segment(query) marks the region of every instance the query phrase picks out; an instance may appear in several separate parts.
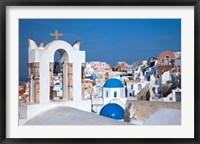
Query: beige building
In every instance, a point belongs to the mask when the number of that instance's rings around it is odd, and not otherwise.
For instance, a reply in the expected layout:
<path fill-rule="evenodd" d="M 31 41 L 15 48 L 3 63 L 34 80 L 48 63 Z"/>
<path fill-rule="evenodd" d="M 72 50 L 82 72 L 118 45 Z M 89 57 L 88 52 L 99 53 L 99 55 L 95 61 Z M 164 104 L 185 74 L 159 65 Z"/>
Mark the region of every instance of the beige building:
<path fill-rule="evenodd" d="M 126 72 L 127 72 L 128 64 L 125 62 L 118 62 L 117 65 L 117 71 Z"/>

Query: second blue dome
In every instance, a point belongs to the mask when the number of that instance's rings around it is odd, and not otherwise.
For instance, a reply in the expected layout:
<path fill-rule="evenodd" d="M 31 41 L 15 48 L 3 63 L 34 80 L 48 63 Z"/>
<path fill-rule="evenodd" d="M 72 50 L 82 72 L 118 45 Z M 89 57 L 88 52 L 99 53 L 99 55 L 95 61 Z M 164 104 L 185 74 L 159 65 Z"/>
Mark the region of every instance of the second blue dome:
<path fill-rule="evenodd" d="M 118 120 L 123 119 L 124 119 L 124 109 L 119 105 L 114 103 L 110 103 L 106 105 L 101 109 L 100 114 L 102 116 L 108 117 L 114 119 Z"/>

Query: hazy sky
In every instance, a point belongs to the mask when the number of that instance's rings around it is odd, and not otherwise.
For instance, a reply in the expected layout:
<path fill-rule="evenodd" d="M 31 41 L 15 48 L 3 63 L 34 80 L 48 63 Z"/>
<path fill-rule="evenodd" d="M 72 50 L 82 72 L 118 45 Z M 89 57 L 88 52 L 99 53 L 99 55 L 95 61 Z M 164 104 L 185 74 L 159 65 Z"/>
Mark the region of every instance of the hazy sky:
<path fill-rule="evenodd" d="M 40 40 L 46 44 L 55 39 L 48 34 L 55 32 L 53 31 L 56 29 L 64 35 L 58 39 L 64 40 L 71 44 L 73 44 L 76 40 L 80 40 L 81 44 L 79 49 L 86 51 L 86 61 L 103 61 L 108 63 L 113 66 L 119 61 L 124 61 L 130 64 L 135 61 L 147 59 L 152 56 L 159 56 L 160 53 L 167 50 L 175 52 L 176 51 L 181 51 L 181 19 L 19 19 L 19 80 L 27 80 L 28 74 L 28 70 L 27 66 L 28 60 L 28 37 L 32 38 L 38 45 Z M 55 59 L 59 59 L 59 56 L 57 52 L 55 55 Z"/>

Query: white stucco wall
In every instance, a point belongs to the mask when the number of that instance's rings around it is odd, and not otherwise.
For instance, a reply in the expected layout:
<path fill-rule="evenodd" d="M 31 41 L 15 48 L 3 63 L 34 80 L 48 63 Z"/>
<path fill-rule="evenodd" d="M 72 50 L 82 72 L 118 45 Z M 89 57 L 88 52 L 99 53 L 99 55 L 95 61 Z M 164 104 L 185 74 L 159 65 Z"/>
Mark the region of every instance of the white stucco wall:
<path fill-rule="evenodd" d="M 168 80 L 169 82 L 171 79 L 171 75 L 170 71 L 167 71 L 163 73 L 162 76 L 162 84 L 166 84 Z"/>
<path fill-rule="evenodd" d="M 71 107 L 79 109 L 84 111 L 91 112 L 91 100 L 83 100 L 85 101 L 77 102 L 72 101 L 62 102 L 57 102 L 51 103 L 39 104 L 31 105 L 27 105 L 27 120 L 28 120 L 41 113 L 50 109 L 55 108 L 61 106 Z"/>
<path fill-rule="evenodd" d="M 131 85 L 133 85 L 134 95 L 137 95 L 147 84 L 148 83 L 140 82 L 135 83 L 137 82 L 130 82 L 128 83 L 127 84 L 127 89 L 131 89 Z M 141 84 L 141 89 L 138 89 L 138 85 Z"/>
<path fill-rule="evenodd" d="M 103 97 L 106 98 L 107 98 L 106 95 L 107 90 L 108 92 L 108 98 L 114 99 L 115 98 L 125 97 L 125 88 L 103 88 Z M 114 97 L 114 93 L 116 90 L 117 94 L 117 97 Z"/>

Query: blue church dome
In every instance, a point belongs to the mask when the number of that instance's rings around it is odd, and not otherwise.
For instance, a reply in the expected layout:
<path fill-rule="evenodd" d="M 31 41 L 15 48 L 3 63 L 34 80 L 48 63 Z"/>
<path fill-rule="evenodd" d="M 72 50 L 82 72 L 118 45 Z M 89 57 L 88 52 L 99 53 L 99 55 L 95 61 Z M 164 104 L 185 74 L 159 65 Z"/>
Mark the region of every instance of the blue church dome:
<path fill-rule="evenodd" d="M 103 86 L 105 88 L 123 88 L 124 87 L 122 82 L 119 80 L 115 78 L 109 78 L 111 79 L 107 80 Z"/>
<path fill-rule="evenodd" d="M 124 109 L 119 105 L 114 103 L 110 103 L 106 105 L 101 109 L 100 114 L 102 116 L 108 117 L 114 119 L 118 120 L 123 119 L 124 119 Z"/>

